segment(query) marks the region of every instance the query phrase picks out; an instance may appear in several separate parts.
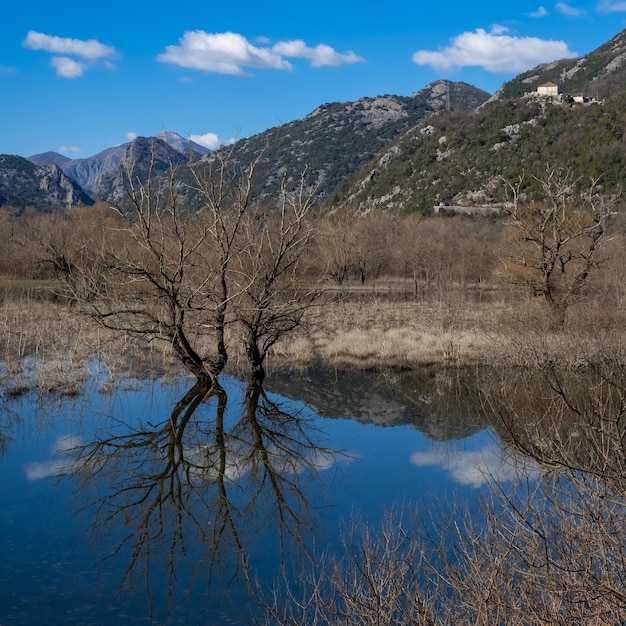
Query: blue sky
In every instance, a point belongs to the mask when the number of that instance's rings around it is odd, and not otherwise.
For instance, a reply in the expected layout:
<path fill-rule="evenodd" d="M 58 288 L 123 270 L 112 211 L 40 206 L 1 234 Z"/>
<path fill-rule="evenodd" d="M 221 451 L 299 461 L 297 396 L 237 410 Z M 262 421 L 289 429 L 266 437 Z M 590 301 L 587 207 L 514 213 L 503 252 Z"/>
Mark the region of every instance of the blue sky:
<path fill-rule="evenodd" d="M 439 78 L 465 81 L 491 92 L 518 73 L 545 61 L 588 53 L 626 28 L 626 0 L 597 0 L 548 3 L 543 0 L 469 3 L 456 0 L 400 3 L 324 0 L 303 5 L 284 1 L 180 2 L 113 0 L 102 3 L 31 1 L 11 4 L 10 16 L 0 22 L 0 152 L 27 156 L 53 149 L 73 158 L 86 157 L 138 135 L 154 135 L 163 130 L 172 130 L 210 146 L 251 135 L 307 115 L 320 104 L 386 94 L 408 95 Z"/>

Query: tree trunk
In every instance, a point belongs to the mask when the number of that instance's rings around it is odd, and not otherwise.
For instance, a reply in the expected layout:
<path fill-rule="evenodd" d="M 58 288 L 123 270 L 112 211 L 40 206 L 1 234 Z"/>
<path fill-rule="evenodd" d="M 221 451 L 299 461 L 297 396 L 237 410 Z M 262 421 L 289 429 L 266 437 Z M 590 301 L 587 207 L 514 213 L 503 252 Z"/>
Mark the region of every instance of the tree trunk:
<path fill-rule="evenodd" d="M 264 360 L 265 356 L 261 352 L 258 345 L 258 341 L 256 337 L 250 336 L 248 342 L 246 352 L 251 369 L 251 378 L 256 382 L 261 382 L 265 379 Z"/>

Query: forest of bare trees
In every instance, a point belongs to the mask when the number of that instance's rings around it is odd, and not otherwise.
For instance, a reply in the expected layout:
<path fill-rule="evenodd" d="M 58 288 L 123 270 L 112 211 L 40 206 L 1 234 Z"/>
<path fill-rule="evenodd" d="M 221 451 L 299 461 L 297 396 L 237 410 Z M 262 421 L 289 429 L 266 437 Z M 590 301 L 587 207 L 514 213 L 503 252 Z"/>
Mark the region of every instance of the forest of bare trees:
<path fill-rule="evenodd" d="M 598 324 L 615 327 L 623 319 L 626 294 L 622 277 L 626 259 L 624 221 L 617 209 L 619 197 L 603 198 L 594 182 L 585 188 L 566 170 L 551 170 L 540 178 L 544 199 L 525 198 L 520 181 L 503 183 L 503 192 L 511 198 L 501 216 L 440 216 L 396 215 L 379 210 L 361 214 L 319 212 L 303 180 L 284 181 L 279 202 L 268 206 L 250 196 L 255 164 L 244 171 L 226 158 L 196 168 L 187 183 L 203 201 L 202 210 L 188 211 L 176 168 L 165 178 L 125 173 L 126 196 L 118 205 L 103 204 L 48 213 L 28 210 L 21 214 L 5 207 L 0 211 L 5 251 L 0 264 L 6 295 L 21 290 L 42 295 L 75 316 L 82 313 L 105 329 L 169 352 L 197 379 L 210 384 L 229 365 L 251 371 L 260 380 L 264 378 L 268 356 L 293 336 L 311 353 L 311 338 L 327 333 L 331 320 L 346 330 L 370 311 L 376 328 L 405 327 L 418 318 L 400 319 L 392 304 L 400 301 L 428 308 L 422 319 L 429 320 L 445 362 L 462 362 L 462 342 L 481 350 L 471 326 L 483 324 L 481 334 L 490 333 L 497 317 L 505 325 L 526 315 L 531 325 L 536 325 L 541 307 L 558 327 Z M 329 336 L 328 342 L 340 350 L 341 338 Z M 387 301 L 392 310 L 374 312 Z M 406 350 L 416 349 L 405 335 Z M 384 350 L 395 350 L 387 339 Z"/>

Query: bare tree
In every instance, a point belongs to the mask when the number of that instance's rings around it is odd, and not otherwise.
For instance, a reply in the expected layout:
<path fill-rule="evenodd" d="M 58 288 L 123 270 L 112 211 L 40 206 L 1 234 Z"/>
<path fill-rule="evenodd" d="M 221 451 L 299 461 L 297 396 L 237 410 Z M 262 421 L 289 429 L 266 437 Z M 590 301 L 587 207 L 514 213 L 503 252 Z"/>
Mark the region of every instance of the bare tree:
<path fill-rule="evenodd" d="M 149 176 L 144 184 L 134 178 L 132 170 L 126 173 L 125 180 L 130 210 L 125 205 L 113 207 L 120 220 L 118 230 L 110 230 L 99 249 L 103 266 L 100 287 L 93 284 L 89 300 L 72 285 L 82 268 L 72 268 L 66 280 L 76 298 L 93 318 L 106 327 L 143 337 L 149 342 L 159 340 L 168 342 L 183 365 L 203 383 L 212 382 L 223 369 L 226 359 L 222 340 L 223 328 L 219 313 L 223 304 L 220 292 L 216 288 L 216 274 L 212 257 L 210 216 L 196 215 L 179 201 L 177 170 L 173 168 L 166 179 Z M 209 341 L 213 330 L 214 344 Z"/>
<path fill-rule="evenodd" d="M 268 352 L 282 337 L 301 326 L 304 314 L 320 295 L 319 281 L 304 281 L 306 255 L 316 233 L 309 218 L 315 193 L 306 191 L 303 176 L 296 191 L 288 191 L 284 180 L 282 185 L 280 206 L 277 216 L 268 216 L 261 220 L 253 217 L 246 220 L 243 248 L 237 258 L 237 265 L 233 272 L 233 281 L 237 286 L 238 295 L 233 302 L 233 318 L 243 330 L 247 358 L 254 376 L 259 380 L 264 379 L 264 366 Z"/>
<path fill-rule="evenodd" d="M 230 273 L 230 267 L 234 259 L 246 246 L 240 241 L 244 233 L 244 223 L 251 205 L 253 174 L 264 153 L 263 149 L 247 169 L 241 171 L 237 166 L 231 151 L 220 151 L 212 158 L 205 162 L 198 163 L 191 167 L 192 183 L 190 187 L 202 201 L 200 212 L 208 225 L 207 233 L 210 237 L 215 254 L 213 265 L 215 274 L 213 284 L 215 299 L 213 324 L 216 335 L 219 364 L 221 368 L 225 367 L 228 358 L 225 334 L 227 322 L 227 311 L 232 299 L 236 296 L 239 290 L 245 290 L 249 285 L 239 282 L 236 286 L 234 294 Z"/>
<path fill-rule="evenodd" d="M 180 361 L 203 385 L 213 383 L 226 366 L 229 352 L 227 328 L 243 328 L 245 352 L 258 379 L 263 379 L 263 367 L 268 351 L 283 335 L 299 327 L 305 311 L 319 293 L 300 279 L 304 255 L 314 236 L 308 218 L 314 193 L 305 193 L 304 180 L 293 194 L 284 189 L 278 212 L 269 210 L 265 216 L 252 202 L 252 178 L 262 151 L 252 164 L 241 169 L 230 153 L 222 153 L 210 159 L 192 164 L 185 173 L 173 166 L 166 175 L 157 176 L 150 168 L 135 175 L 132 166 L 122 176 L 126 191 L 125 201 L 111 207 L 116 220 L 104 220 L 102 226 L 87 233 L 63 217 L 63 228 L 41 234 L 42 254 L 66 288 L 66 294 L 102 326 L 143 338 L 147 342 L 166 341 Z M 198 210 L 190 210 L 190 196 L 195 200 Z"/>
<path fill-rule="evenodd" d="M 617 197 L 605 198 L 599 191 L 598 180 L 592 180 L 587 190 L 582 193 L 578 191 L 580 180 L 574 178 L 570 170 L 551 167 L 543 177 L 536 177 L 543 199 L 532 202 L 524 201 L 522 193 L 523 175 L 515 184 L 507 182 L 510 199 L 507 211 L 512 220 L 513 231 L 510 243 L 514 251 L 504 262 L 510 275 L 530 286 L 534 294 L 543 298 L 553 311 L 557 320 L 562 323 L 568 306 L 579 296 L 587 284 L 589 276 L 598 261 L 598 254 L 606 235 L 608 218 Z"/>

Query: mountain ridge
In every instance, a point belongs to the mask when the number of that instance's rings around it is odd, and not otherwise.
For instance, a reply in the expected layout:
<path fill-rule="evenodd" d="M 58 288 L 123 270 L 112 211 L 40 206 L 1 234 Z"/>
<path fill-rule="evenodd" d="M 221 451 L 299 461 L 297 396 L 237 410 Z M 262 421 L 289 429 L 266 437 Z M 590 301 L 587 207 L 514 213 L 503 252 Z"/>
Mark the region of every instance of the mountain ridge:
<path fill-rule="evenodd" d="M 626 87 L 626 30 L 625 29 L 591 52 L 578 58 L 563 59 L 539 65 L 518 75 L 498 89 L 492 99 L 508 99 L 520 97 L 535 90 L 541 83 L 552 82 L 558 85 L 563 92 L 570 95 L 586 95 L 600 100 L 611 97 Z"/>
<path fill-rule="evenodd" d="M 493 181 L 504 176 L 517 176 L 524 166 L 546 167 L 546 163 L 571 167 L 582 176 L 600 175 L 605 186 L 615 185 L 624 174 L 626 129 L 620 107 L 626 107 L 626 29 L 583 58 L 559 60 L 538 66 L 513 78 L 492 95 L 466 83 L 438 80 L 407 96 L 386 95 L 361 98 L 352 102 L 323 103 L 306 116 L 240 140 L 218 151 L 194 150 L 181 136 L 166 130 L 152 138 L 141 138 L 106 150 L 91 158 L 65 161 L 62 155 L 47 152 L 30 158 L 41 161 L 60 159 L 63 170 L 82 183 L 93 198 L 114 201 L 123 193 L 119 169 L 123 162 L 146 174 L 146 158 L 158 160 L 157 172 L 166 173 L 168 163 L 178 165 L 183 176 L 188 162 L 205 163 L 224 157 L 243 169 L 256 162 L 253 199 L 269 208 L 284 184 L 296 188 L 303 176 L 306 187 L 316 192 L 321 205 L 328 211 L 344 205 L 364 211 L 376 207 L 404 211 L 431 211 L 434 205 L 465 204 L 495 201 Z M 555 99 L 538 95 L 537 88 L 545 82 L 556 82 L 563 96 Z M 570 95 L 591 94 L 594 89 L 606 98 L 596 98 L 601 104 L 578 106 Z M 193 198 L 180 196 L 194 208 Z"/>
<path fill-rule="evenodd" d="M 55 164 L 36 165 L 25 158 L 15 155 L 0 155 L 0 206 L 11 206 L 21 210 L 31 206 L 43 211 L 47 211 L 57 208 L 79 205 L 92 205 L 94 201 Z"/>
<path fill-rule="evenodd" d="M 241 140 L 227 148 L 229 156 L 244 169 L 256 160 L 257 181 L 253 194 L 257 200 L 276 198 L 283 183 L 297 187 L 303 174 L 305 186 L 315 190 L 319 198 L 330 197 L 344 179 L 355 172 L 389 142 L 425 118 L 436 114 L 452 102 L 459 108 L 472 110 L 490 98 L 488 93 L 466 83 L 440 80 L 429 84 L 409 96 L 388 95 L 361 98 L 355 101 L 343 103 L 336 102 L 323 104 L 304 117 Z M 216 157 L 210 154 L 202 158 L 209 160 Z"/>
<path fill-rule="evenodd" d="M 110 147 L 88 157 L 77 159 L 71 159 L 56 152 L 47 152 L 29 156 L 28 160 L 38 165 L 56 164 L 77 184 L 87 192 L 98 195 L 98 191 L 101 186 L 101 178 L 118 170 L 132 141 Z M 208 153 L 209 149 L 189 139 L 185 138 L 173 131 L 165 131 L 158 132 L 155 138 L 163 141 L 178 152 L 185 154 L 193 153 L 203 155 Z"/>

